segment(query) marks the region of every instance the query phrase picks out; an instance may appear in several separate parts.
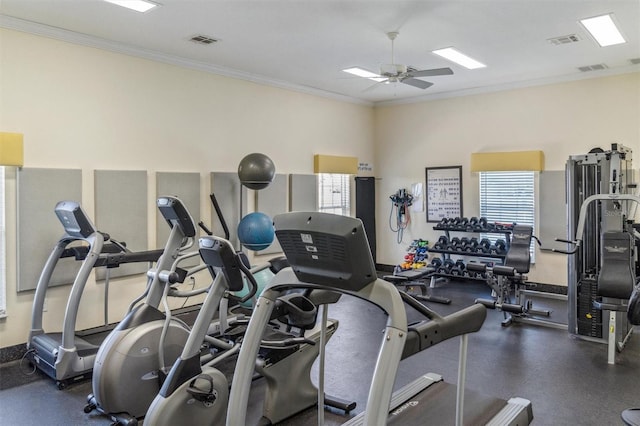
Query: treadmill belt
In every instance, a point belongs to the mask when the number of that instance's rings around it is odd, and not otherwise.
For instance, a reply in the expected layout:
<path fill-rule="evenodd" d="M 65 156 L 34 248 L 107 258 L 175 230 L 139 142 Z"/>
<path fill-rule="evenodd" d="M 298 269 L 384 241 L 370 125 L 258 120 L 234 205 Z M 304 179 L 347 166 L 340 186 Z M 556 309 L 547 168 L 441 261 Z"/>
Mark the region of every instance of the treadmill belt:
<path fill-rule="evenodd" d="M 445 382 L 439 382 L 433 384 L 405 402 L 390 414 L 387 425 L 422 426 L 426 424 L 439 425 L 455 425 L 456 399 L 456 386 Z M 465 389 L 463 424 L 473 426 L 486 424 L 507 404 L 504 400 L 491 397 Z"/>

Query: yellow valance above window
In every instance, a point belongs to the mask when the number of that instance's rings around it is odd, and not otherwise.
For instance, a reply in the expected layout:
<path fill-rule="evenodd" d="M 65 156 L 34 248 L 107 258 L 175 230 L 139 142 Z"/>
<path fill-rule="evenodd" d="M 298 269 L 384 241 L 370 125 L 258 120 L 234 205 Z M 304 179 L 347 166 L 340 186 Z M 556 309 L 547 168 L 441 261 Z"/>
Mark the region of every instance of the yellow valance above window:
<path fill-rule="evenodd" d="M 471 153 L 471 172 L 496 171 L 544 171 L 544 155 L 543 151 L 516 151 L 514 152 L 498 152 L 476 153 Z"/>
<path fill-rule="evenodd" d="M 19 133 L 0 132 L 0 165 L 5 166 L 23 166 L 24 162 L 23 153 L 23 135 Z"/>
<path fill-rule="evenodd" d="M 348 174 L 358 174 L 358 161 L 357 157 L 351 157 L 333 156 L 316 154 L 314 157 L 314 173 L 325 173 Z"/>

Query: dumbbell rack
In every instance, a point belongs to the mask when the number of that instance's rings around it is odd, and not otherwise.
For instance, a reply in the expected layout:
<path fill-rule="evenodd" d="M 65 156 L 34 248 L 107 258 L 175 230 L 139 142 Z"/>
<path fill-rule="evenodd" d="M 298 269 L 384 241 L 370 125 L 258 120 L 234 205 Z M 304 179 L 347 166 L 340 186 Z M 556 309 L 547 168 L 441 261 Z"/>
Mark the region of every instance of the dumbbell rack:
<path fill-rule="evenodd" d="M 489 223 L 483 218 L 473 218 L 469 219 L 463 218 L 444 219 L 432 229 L 445 232 L 429 251 L 433 253 L 438 253 L 442 255 L 441 259 L 435 258 L 430 266 L 436 268 L 432 280 L 436 277 L 444 278 L 485 280 L 487 276 L 480 273 L 466 271 L 465 260 L 459 259 L 454 262 L 450 256 L 485 258 L 495 259 L 497 263 L 503 263 L 509 248 L 510 240 L 513 224 Z M 482 233 L 505 234 L 501 244 L 491 245 L 488 239 L 478 240 L 477 238 L 457 237 L 451 238 L 450 232 L 471 233 Z"/>

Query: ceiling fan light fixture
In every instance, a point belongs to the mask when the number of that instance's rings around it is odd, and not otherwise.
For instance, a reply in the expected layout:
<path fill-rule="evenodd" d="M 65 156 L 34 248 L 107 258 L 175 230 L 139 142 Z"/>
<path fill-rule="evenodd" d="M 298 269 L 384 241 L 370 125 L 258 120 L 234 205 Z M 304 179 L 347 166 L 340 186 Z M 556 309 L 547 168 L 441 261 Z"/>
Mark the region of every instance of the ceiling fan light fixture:
<path fill-rule="evenodd" d="M 613 20 L 613 14 L 612 13 L 579 20 L 582 25 L 591 35 L 601 47 L 603 47 L 626 43 L 626 41 Z"/>
<path fill-rule="evenodd" d="M 154 8 L 159 6 L 159 4 L 152 2 L 144 0 L 103 0 L 109 3 L 115 4 L 132 10 L 143 13 L 148 11 Z"/>
<path fill-rule="evenodd" d="M 447 47 L 449 48 L 438 49 L 431 52 L 446 59 L 450 61 L 458 64 L 468 69 L 475 69 L 482 68 L 486 67 L 486 65 L 472 58 L 452 47 Z"/>

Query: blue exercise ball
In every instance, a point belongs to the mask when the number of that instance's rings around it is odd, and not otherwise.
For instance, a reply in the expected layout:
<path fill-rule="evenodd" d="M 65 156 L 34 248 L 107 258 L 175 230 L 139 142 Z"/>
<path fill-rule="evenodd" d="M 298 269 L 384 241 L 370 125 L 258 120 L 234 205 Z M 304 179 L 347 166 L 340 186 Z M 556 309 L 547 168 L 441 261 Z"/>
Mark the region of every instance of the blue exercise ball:
<path fill-rule="evenodd" d="M 272 219 L 266 214 L 259 212 L 252 212 L 254 213 L 247 214 L 240 222 L 238 226 L 238 237 L 242 245 L 248 249 L 256 251 L 264 250 L 271 245 L 275 237 L 275 233 Z"/>
<path fill-rule="evenodd" d="M 240 180 L 243 185 L 251 189 L 258 190 L 266 188 L 273 180 L 275 176 L 275 166 L 272 160 L 264 154 L 258 153 L 253 153 L 244 157 L 241 161 L 238 168 L 238 175 Z"/>

